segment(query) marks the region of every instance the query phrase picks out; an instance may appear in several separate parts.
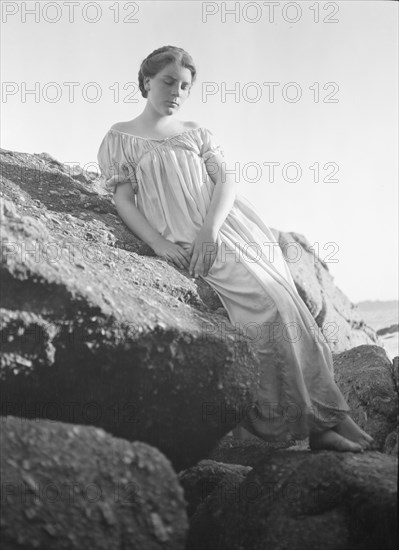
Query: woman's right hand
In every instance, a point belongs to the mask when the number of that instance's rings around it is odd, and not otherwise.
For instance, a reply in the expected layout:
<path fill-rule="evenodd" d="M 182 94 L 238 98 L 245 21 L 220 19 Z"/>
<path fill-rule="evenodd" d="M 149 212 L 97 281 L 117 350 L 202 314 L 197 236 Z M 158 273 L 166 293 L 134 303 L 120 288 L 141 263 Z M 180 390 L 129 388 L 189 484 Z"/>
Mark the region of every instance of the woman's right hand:
<path fill-rule="evenodd" d="M 188 270 L 190 263 L 191 257 L 188 247 L 187 249 L 162 237 L 161 237 L 154 246 L 153 249 L 156 255 L 175 265 L 176 267 L 184 270 Z"/>

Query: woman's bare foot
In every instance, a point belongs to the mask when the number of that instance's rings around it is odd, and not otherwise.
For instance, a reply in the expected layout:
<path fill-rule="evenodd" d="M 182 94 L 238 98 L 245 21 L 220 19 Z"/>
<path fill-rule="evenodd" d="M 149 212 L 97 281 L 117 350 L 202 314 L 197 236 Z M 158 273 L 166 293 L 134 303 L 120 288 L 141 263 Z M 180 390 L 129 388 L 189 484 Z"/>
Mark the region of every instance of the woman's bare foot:
<path fill-rule="evenodd" d="M 309 445 L 312 450 L 333 450 L 341 452 L 363 452 L 363 449 L 361 445 L 347 439 L 331 429 L 328 429 L 322 432 L 312 433 L 309 436 Z"/>
<path fill-rule="evenodd" d="M 374 438 L 372 437 L 359 427 L 348 414 L 343 421 L 332 428 L 335 432 L 347 439 L 353 442 L 361 445 L 363 449 L 370 449 L 373 442 L 374 442 Z"/>

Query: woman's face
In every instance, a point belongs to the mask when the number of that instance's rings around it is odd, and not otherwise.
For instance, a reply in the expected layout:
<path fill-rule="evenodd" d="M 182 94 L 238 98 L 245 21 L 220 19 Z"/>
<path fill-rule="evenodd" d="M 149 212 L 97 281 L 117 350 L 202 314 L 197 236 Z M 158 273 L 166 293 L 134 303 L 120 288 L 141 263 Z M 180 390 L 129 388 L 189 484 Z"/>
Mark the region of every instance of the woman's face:
<path fill-rule="evenodd" d="M 149 82 L 149 89 L 147 94 L 147 98 L 158 112 L 163 115 L 174 115 L 180 108 L 189 95 L 191 86 L 192 78 L 191 71 L 174 63 L 170 63 L 164 67 L 162 71 L 158 72 L 154 77 L 145 79 L 145 83 Z"/>

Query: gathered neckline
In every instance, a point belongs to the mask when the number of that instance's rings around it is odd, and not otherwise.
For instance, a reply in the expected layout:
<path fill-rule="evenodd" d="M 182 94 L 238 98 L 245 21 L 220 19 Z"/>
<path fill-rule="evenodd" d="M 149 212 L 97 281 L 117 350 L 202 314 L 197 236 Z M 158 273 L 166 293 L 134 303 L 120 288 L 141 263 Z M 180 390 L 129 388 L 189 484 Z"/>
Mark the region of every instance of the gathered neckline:
<path fill-rule="evenodd" d="M 171 136 L 164 138 L 146 138 L 132 134 L 120 131 L 112 127 L 109 131 L 117 132 L 118 133 L 132 137 L 140 139 L 147 141 L 166 141 L 175 137 L 179 136 L 195 131 L 202 129 L 205 129 L 202 127 L 197 127 L 199 128 L 194 128 L 190 130 L 187 130 Z"/>

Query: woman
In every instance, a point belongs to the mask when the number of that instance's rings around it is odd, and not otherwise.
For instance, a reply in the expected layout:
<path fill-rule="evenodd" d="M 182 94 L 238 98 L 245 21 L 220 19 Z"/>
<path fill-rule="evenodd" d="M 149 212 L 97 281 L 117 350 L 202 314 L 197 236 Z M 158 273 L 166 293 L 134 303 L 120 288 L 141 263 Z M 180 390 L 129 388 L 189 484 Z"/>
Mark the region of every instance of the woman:
<path fill-rule="evenodd" d="M 243 331 L 253 342 L 264 361 L 257 400 L 240 424 L 253 434 L 267 441 L 289 441 L 309 437 L 310 449 L 361 452 L 370 448 L 373 438 L 362 430 L 349 416 L 350 409 L 334 380 L 332 354 L 325 339 L 298 293 L 283 255 L 272 233 L 251 203 L 237 193 L 235 177 L 226 174 L 224 153 L 210 131 L 196 123 L 177 120 L 175 116 L 189 95 L 196 76 L 196 69 L 190 56 L 181 48 L 166 46 L 154 51 L 142 62 L 139 73 L 139 85 L 142 95 L 147 101 L 143 112 L 133 120 L 112 125 L 102 142 L 97 156 L 105 188 L 111 192 L 119 215 L 132 232 L 150 246 L 158 256 L 193 275 L 202 277 L 218 294 L 229 315 L 230 322 Z"/>

